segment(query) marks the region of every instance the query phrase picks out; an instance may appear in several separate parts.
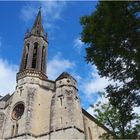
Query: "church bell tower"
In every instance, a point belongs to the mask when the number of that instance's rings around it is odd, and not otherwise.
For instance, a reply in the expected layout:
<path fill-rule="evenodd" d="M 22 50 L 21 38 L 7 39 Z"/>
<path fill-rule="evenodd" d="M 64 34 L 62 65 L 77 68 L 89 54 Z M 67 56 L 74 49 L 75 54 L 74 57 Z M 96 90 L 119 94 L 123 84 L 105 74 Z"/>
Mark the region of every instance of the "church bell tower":
<path fill-rule="evenodd" d="M 46 62 L 48 46 L 48 41 L 47 34 L 45 34 L 42 23 L 42 20 L 41 11 L 39 10 L 32 28 L 31 31 L 27 31 L 25 35 L 24 42 L 22 57 L 20 67 L 16 77 L 17 81 L 16 89 L 11 97 L 9 102 L 9 106 L 7 107 L 6 114 L 7 118 L 3 129 L 2 138 L 10 139 L 21 138 L 19 139 L 35 138 L 45 133 L 47 133 L 47 138 L 49 137 L 48 132 L 49 134 L 50 122 L 50 109 L 51 99 L 53 94 L 54 88 L 54 82 L 49 81 L 46 74 Z"/>
<path fill-rule="evenodd" d="M 46 72 L 46 59 L 47 55 L 48 43 L 47 33 L 45 34 L 42 24 L 42 19 L 41 12 L 40 9 L 37 15 L 36 19 L 32 28 L 30 32 L 28 31 L 26 32 L 24 40 L 24 46 L 21 63 L 19 73 L 17 75 L 17 80 L 18 80 L 29 74 L 36 74 L 42 79 L 47 79 Z"/>

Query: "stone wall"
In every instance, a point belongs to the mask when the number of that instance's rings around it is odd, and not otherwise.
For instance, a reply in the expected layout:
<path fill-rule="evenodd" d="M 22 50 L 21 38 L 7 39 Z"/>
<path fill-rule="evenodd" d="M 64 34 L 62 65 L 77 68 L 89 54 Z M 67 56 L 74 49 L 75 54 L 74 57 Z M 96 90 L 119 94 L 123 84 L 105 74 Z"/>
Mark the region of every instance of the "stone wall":
<path fill-rule="evenodd" d="M 83 132 L 80 131 L 75 128 L 70 128 L 66 129 L 61 129 L 57 131 L 51 133 L 50 136 L 50 140 L 58 139 L 63 140 L 61 139 L 70 140 L 79 139 L 84 140 L 85 137 Z"/>
<path fill-rule="evenodd" d="M 12 132 L 14 128 L 14 134 L 13 136 L 18 136 L 22 135 L 26 133 L 29 133 L 36 136 L 49 132 L 50 128 L 50 108 L 51 100 L 54 90 L 54 83 L 51 81 L 43 81 L 38 78 L 30 77 L 26 77 L 22 79 L 21 79 L 18 81 L 16 89 L 13 95 L 11 104 L 9 104 L 8 108 L 8 112 L 6 118 L 7 118 L 5 124 L 3 131 L 4 132 L 3 134 L 4 138 L 10 138 L 12 135 Z M 24 112 L 20 119 L 18 120 L 13 120 L 12 117 L 13 110 L 16 105 L 20 103 L 22 103 L 24 106 L 25 107 Z"/>
<path fill-rule="evenodd" d="M 5 105 L 8 103 L 8 105 L 6 108 L 0 109 L 0 138 L 12 138 L 13 125 L 15 129 L 18 125 L 18 131 L 13 138 L 22 139 L 30 139 L 28 138 L 35 139 L 70 139 L 98 139 L 100 135 L 106 131 L 102 126 L 98 124 L 96 119 L 94 118 L 84 110 L 82 110 L 80 104 L 80 100 L 78 96 L 77 84 L 75 80 L 70 77 L 66 77 L 62 79 L 58 80 L 54 82 L 49 80 L 42 80 L 39 78 L 32 77 L 32 75 L 21 79 L 17 81 L 17 86 L 15 91 L 12 97 Z M 19 120 L 12 120 L 12 114 L 13 110 L 18 103 L 22 103 L 25 108 L 23 114 Z M 14 130 L 14 134 L 15 132 L 17 130 Z"/>
<path fill-rule="evenodd" d="M 71 136 L 72 139 L 76 139 L 77 138 L 82 139 L 84 134 L 84 130 L 83 123 L 82 113 L 80 105 L 80 101 L 78 96 L 77 93 L 77 84 L 75 80 L 69 76 L 56 81 L 56 93 L 53 95 L 51 105 L 51 128 L 50 126 L 51 136 L 53 138 L 57 137 L 57 136 L 61 138 L 66 138 L 68 135 L 72 130 L 75 135 L 73 137 Z M 64 132 L 64 136 L 63 134 Z M 55 135 L 56 133 L 56 136 Z"/>
<path fill-rule="evenodd" d="M 0 139 L 2 139 L 3 135 L 2 137 L 3 131 L 3 129 L 5 120 L 5 116 L 4 112 L 1 111 L 0 114 Z"/>
<path fill-rule="evenodd" d="M 105 132 L 107 131 L 103 128 L 104 126 L 100 124 L 99 126 L 99 123 L 96 119 L 83 109 L 82 111 L 83 113 L 84 126 L 85 132 L 85 138 L 88 139 L 99 139 L 100 136 Z"/>

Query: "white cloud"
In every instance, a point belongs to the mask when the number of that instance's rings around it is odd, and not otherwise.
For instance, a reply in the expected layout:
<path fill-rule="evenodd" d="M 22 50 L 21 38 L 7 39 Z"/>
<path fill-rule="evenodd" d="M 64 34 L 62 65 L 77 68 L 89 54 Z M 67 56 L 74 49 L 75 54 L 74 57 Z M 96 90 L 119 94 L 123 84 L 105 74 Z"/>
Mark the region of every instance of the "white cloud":
<path fill-rule="evenodd" d="M 79 53 L 80 53 L 82 48 L 84 44 L 81 40 L 80 37 L 77 37 L 74 41 L 74 47 L 78 52 Z"/>
<path fill-rule="evenodd" d="M 82 77 L 76 73 L 74 71 L 72 74 L 75 79 L 76 79 L 79 84 L 82 79 Z"/>
<path fill-rule="evenodd" d="M 7 61 L 0 58 L 0 74 L 1 72 L 0 77 L 0 95 L 5 95 L 9 93 L 12 93 L 14 90 L 16 86 L 16 75 L 18 68 L 19 67 L 13 64 L 11 64 Z"/>
<path fill-rule="evenodd" d="M 86 111 L 93 116 L 94 116 L 95 113 L 92 107 L 90 106 Z"/>
<path fill-rule="evenodd" d="M 44 15 L 45 16 L 51 18 L 48 16 L 52 16 L 51 19 L 54 20 L 61 19 L 62 17 L 61 16 L 63 9 L 66 4 L 66 2 L 62 1 L 44 1 L 46 2 L 42 1 L 41 3 L 42 9 L 42 11 Z"/>
<path fill-rule="evenodd" d="M 16 74 L 18 70 L 18 66 L 13 64 L 11 64 L 6 60 L 4 60 L 0 58 L 0 74 L 1 72 L 0 77 L 0 95 L 5 95 L 9 93 L 12 93 L 14 90 L 16 86 Z M 61 55 L 62 54 L 57 53 L 55 57 L 54 57 L 49 61 L 47 67 L 48 65 L 48 75 L 51 80 L 53 80 L 57 78 L 63 71 L 66 71 L 73 68 L 75 64 L 69 60 L 68 59 L 64 59 Z"/>
<path fill-rule="evenodd" d="M 21 10 L 21 18 L 26 22 L 30 21 L 29 20 L 33 19 L 34 15 L 35 17 L 36 9 L 30 5 L 25 5 Z"/>
<path fill-rule="evenodd" d="M 39 6 L 41 6 L 41 8 L 43 19 L 43 23 L 45 28 L 51 28 L 52 26 L 55 27 L 57 26 L 54 24 L 54 21 L 59 20 L 63 20 L 62 17 L 62 12 L 66 4 L 66 2 L 62 1 L 37 1 L 39 2 L 34 3 L 36 2 L 30 2 L 24 6 L 21 10 L 21 11 L 20 15 L 23 20 L 27 22 L 31 21 L 35 18 L 38 11 Z"/>
<path fill-rule="evenodd" d="M 96 101 L 95 103 L 94 101 L 93 105 L 92 103 L 90 107 L 89 105 L 89 108 L 87 110 L 88 113 L 94 116 L 98 114 L 94 111 L 95 107 L 96 108 L 100 109 L 102 111 L 103 110 L 101 106 L 104 104 L 107 104 L 109 102 L 108 98 L 107 98 L 103 96 L 99 96 Z M 97 102 L 98 104 L 100 102 L 99 106 L 97 106 Z M 93 108 L 94 106 L 94 109 Z"/>
<path fill-rule="evenodd" d="M 93 94 L 95 94 L 100 91 L 101 92 L 106 91 L 104 90 L 107 85 L 113 82 L 109 81 L 110 80 L 104 77 L 102 79 L 98 74 L 97 70 L 95 66 L 91 66 L 90 76 L 88 76 L 88 78 L 84 81 L 83 85 L 82 83 L 84 93 L 90 100 Z"/>
<path fill-rule="evenodd" d="M 140 116 L 140 107 L 134 107 L 133 110 L 135 111 L 132 111 Z"/>
<path fill-rule="evenodd" d="M 57 52 L 56 56 L 51 59 L 48 63 L 48 69 L 47 67 L 48 72 L 47 73 L 49 74 L 47 74 L 49 77 L 49 79 L 54 80 L 63 72 L 73 68 L 75 64 L 69 60 L 68 59 L 64 59 L 59 52 L 58 54 Z"/>

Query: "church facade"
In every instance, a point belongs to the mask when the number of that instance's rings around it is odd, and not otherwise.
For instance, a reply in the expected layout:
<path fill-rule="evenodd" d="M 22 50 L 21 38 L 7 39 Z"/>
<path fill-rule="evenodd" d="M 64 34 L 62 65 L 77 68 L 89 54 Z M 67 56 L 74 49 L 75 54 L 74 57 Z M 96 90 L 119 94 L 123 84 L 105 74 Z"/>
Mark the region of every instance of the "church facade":
<path fill-rule="evenodd" d="M 55 139 L 70 139 L 68 140 L 77 139 L 98 139 L 100 135 L 107 131 L 107 128 L 100 124 L 96 119 L 83 109 L 81 108 L 80 104 L 80 100 L 78 94 L 77 83 L 75 79 L 71 75 L 64 71 L 55 81 L 49 80 L 46 74 L 47 62 L 46 62 L 48 46 L 48 37 L 45 33 L 43 28 L 42 23 L 41 11 L 39 11 L 31 31 L 26 33 L 24 41 L 24 45 L 20 68 L 17 74 L 17 84 L 14 92 L 12 95 L 8 95 L 1 97 L 0 102 L 0 139 L 46 139 L 50 140 Z"/>

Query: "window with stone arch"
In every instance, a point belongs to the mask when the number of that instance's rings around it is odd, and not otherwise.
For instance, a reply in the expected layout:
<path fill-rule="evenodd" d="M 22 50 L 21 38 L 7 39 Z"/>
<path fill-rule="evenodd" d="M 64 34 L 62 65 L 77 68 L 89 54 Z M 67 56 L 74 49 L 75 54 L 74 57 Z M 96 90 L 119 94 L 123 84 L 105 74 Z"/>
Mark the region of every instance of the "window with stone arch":
<path fill-rule="evenodd" d="M 18 135 L 18 130 L 19 126 L 17 122 L 15 130 L 15 135 Z"/>
<path fill-rule="evenodd" d="M 42 49 L 42 53 L 41 66 L 41 70 L 45 69 L 44 68 L 44 66 L 45 62 L 44 64 L 45 58 L 45 47 L 44 45 Z"/>
<path fill-rule="evenodd" d="M 12 112 L 11 116 L 13 120 L 18 121 L 20 119 L 21 119 L 22 116 L 24 112 L 25 108 L 23 103 L 21 102 L 20 102 L 16 104 L 13 109 Z"/>
<path fill-rule="evenodd" d="M 88 127 L 89 139 L 93 140 L 92 139 L 92 135 L 90 127 Z"/>
<path fill-rule="evenodd" d="M 58 96 L 58 102 L 60 107 L 64 106 L 63 105 L 63 97 L 64 99 L 63 95 L 59 95 L 61 96 Z"/>
<path fill-rule="evenodd" d="M 37 64 L 37 59 L 38 47 L 38 43 L 36 41 L 34 44 L 33 54 L 32 63 L 32 68 L 36 68 Z"/>
<path fill-rule="evenodd" d="M 13 137 L 14 136 L 15 126 L 16 125 L 12 125 L 11 132 L 11 137 Z"/>
<path fill-rule="evenodd" d="M 19 127 L 18 122 L 16 125 L 12 125 L 11 132 L 11 137 L 17 136 L 18 134 L 18 129 Z"/>
<path fill-rule="evenodd" d="M 24 65 L 24 69 L 26 69 L 28 57 L 29 49 L 30 44 L 29 43 L 26 45 L 25 52 Z"/>

